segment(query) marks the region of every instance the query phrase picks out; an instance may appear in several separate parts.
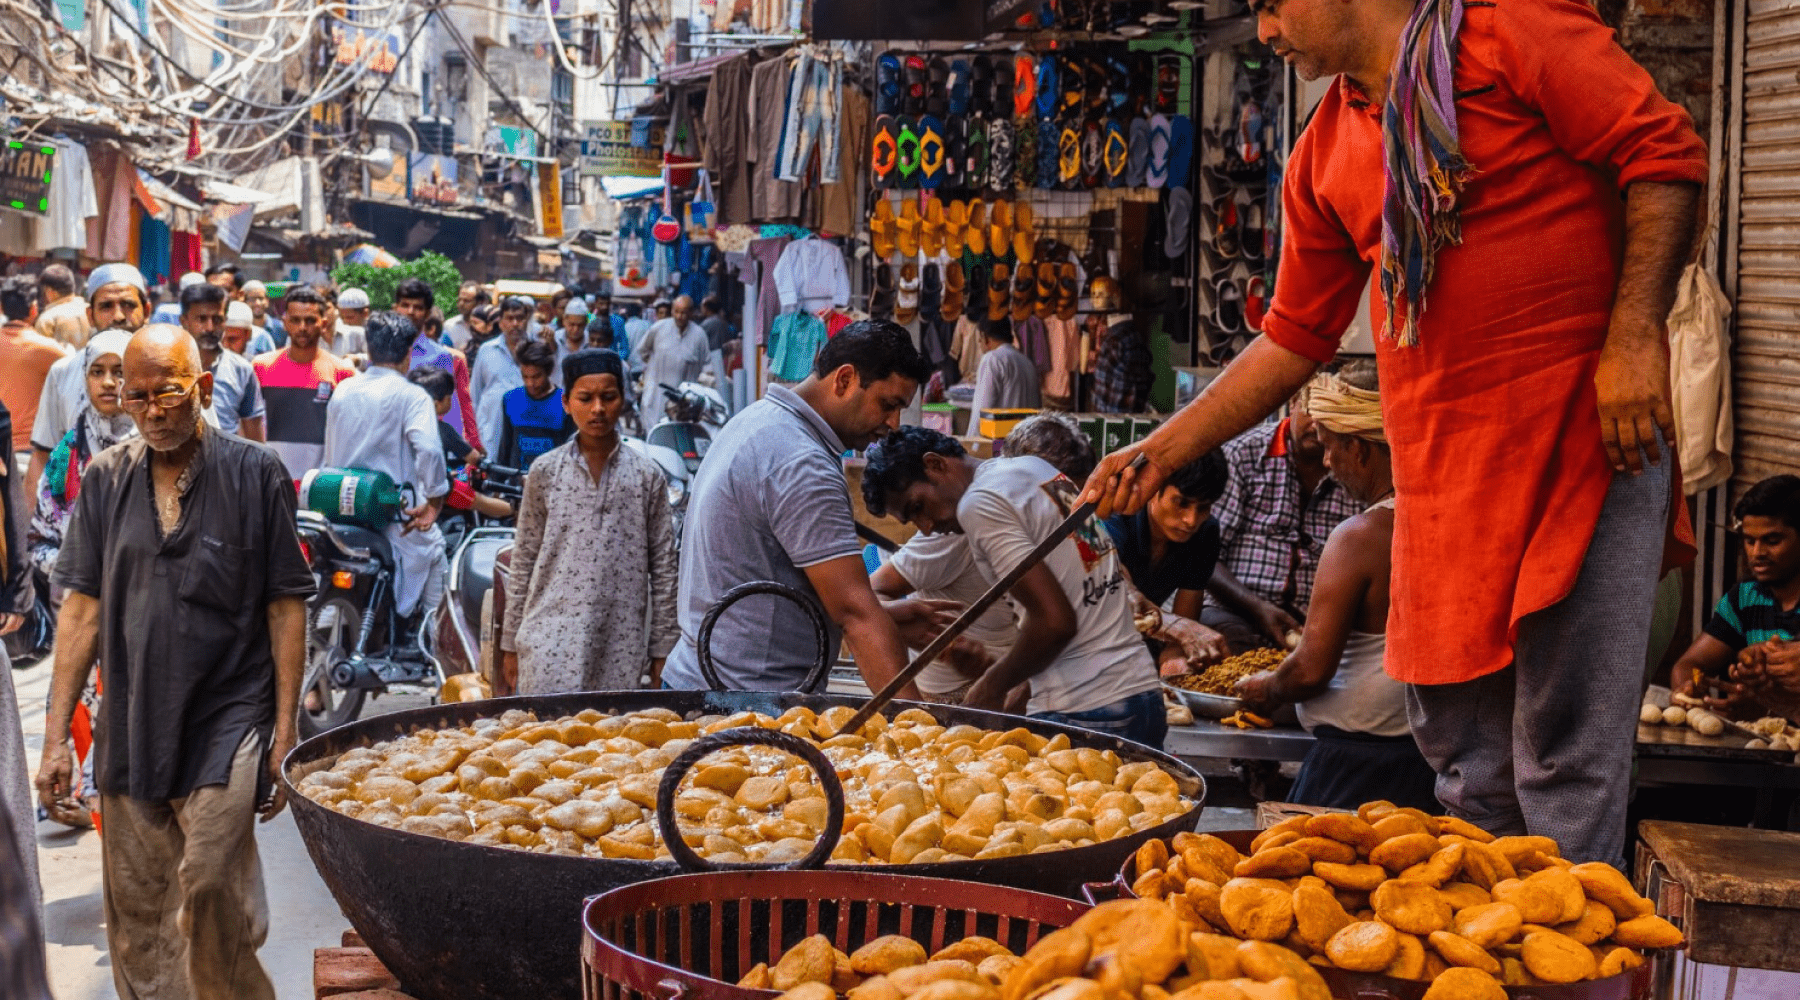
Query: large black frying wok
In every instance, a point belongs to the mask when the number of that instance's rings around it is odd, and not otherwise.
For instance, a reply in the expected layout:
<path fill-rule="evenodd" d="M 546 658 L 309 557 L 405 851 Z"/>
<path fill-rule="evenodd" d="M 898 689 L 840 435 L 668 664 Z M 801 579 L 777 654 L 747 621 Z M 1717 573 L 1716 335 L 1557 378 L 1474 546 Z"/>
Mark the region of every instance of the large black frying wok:
<path fill-rule="evenodd" d="M 473 845 L 376 826 L 320 806 L 299 793 L 293 783 L 347 751 L 419 730 L 458 727 L 517 708 L 549 720 L 590 708 L 613 713 L 664 707 L 689 716 L 754 711 L 775 715 L 800 704 L 816 710 L 859 704 L 858 700 L 790 693 L 670 691 L 664 690 L 525 697 L 422 708 L 359 721 L 305 741 L 288 756 L 284 769 L 296 822 L 316 866 L 351 923 L 408 992 L 426 1000 L 579 1000 L 583 900 L 622 885 L 678 873 L 675 862 L 576 858 Z M 919 705 L 947 725 L 964 724 L 999 731 L 1021 726 L 1041 735 L 1067 734 L 1074 746 L 1113 750 L 1126 760 L 1152 760 L 1176 777 L 1195 807 L 1175 819 L 1114 841 L 1059 852 L 989 860 L 900 866 L 868 865 L 861 870 L 955 878 L 1078 897 L 1083 882 L 1109 882 L 1140 843 L 1194 828 L 1203 806 L 1205 787 L 1200 774 L 1174 757 L 1123 740 L 1053 723 L 940 705 Z M 915 705 L 898 701 L 888 709 L 890 715 Z"/>

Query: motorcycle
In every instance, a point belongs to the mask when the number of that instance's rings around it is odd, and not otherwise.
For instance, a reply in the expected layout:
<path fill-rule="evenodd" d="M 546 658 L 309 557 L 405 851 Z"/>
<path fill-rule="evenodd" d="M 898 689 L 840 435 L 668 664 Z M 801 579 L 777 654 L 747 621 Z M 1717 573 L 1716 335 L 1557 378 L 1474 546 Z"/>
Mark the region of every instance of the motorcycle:
<path fill-rule="evenodd" d="M 715 389 L 697 382 L 687 381 L 677 386 L 659 384 L 666 400 L 664 418 L 651 428 L 645 438 L 647 443 L 671 449 L 681 457 L 690 475 L 697 470 L 714 438 L 728 417 L 728 410 L 723 398 Z"/>

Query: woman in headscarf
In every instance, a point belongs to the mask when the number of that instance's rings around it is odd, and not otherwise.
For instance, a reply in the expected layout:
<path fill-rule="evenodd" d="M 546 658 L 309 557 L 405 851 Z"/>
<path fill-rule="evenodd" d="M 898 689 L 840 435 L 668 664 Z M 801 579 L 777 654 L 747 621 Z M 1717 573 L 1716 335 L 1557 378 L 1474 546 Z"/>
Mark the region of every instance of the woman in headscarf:
<path fill-rule="evenodd" d="M 675 616 L 677 564 L 676 541 L 664 475 L 651 459 L 622 444 L 616 424 L 624 407 L 625 367 L 617 353 L 589 348 L 570 355 L 563 363 L 563 406 L 576 425 L 576 436 L 538 457 L 527 480 L 517 524 L 501 643 L 504 684 L 528 695 L 639 688 L 648 672 L 653 687 L 660 682 L 661 664 L 680 636 Z"/>
<path fill-rule="evenodd" d="M 33 568 L 47 579 L 53 572 L 80 489 L 82 474 L 95 456 L 120 441 L 138 434 L 134 421 L 123 411 L 123 356 L 131 335 L 118 329 L 95 334 L 85 346 L 85 392 L 73 426 L 49 456 L 41 481 L 28 534 L 29 555 Z M 93 737 L 92 720 L 98 717 L 99 692 L 91 679 L 71 725 L 77 758 L 82 764 L 84 809 L 73 807 L 49 810 L 53 818 L 71 827 L 92 827 L 98 801 L 90 758 Z M 60 606 L 62 594 L 53 588 L 51 595 L 52 612 Z"/>

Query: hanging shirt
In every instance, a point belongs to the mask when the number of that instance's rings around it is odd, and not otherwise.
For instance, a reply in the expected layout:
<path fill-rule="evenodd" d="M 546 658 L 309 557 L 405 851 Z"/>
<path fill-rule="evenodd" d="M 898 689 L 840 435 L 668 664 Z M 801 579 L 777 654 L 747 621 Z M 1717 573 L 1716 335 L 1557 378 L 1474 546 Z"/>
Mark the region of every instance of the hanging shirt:
<path fill-rule="evenodd" d="M 265 442 L 283 459 L 293 480 L 302 479 L 307 471 L 320 467 L 329 405 L 338 385 L 358 374 L 349 363 L 323 350 L 318 351 L 311 362 L 298 362 L 285 350 L 260 356 L 252 363 L 265 396 Z"/>
<path fill-rule="evenodd" d="M 775 266 L 773 274 L 781 309 L 815 312 L 835 306 L 841 307 L 849 304 L 850 287 L 842 250 L 835 244 L 819 239 L 806 239 L 787 244 Z"/>
<path fill-rule="evenodd" d="M 794 382 L 804 380 L 811 372 L 816 355 L 828 339 L 827 328 L 817 316 L 807 312 L 795 312 L 777 317 L 769 333 L 768 353 L 772 376 L 783 381 Z"/>
<path fill-rule="evenodd" d="M 1438 684 L 1471 680 L 1509 666 L 1517 621 L 1564 598 L 1575 584 L 1614 474 L 1602 447 L 1594 376 L 1612 312 L 1623 244 L 1623 190 L 1638 181 L 1706 183 L 1707 153 L 1684 111 L 1665 99 L 1593 10 L 1575 0 L 1504 0 L 1466 8 L 1453 71 L 1461 146 L 1474 172 L 1460 196 L 1462 242 L 1439 250 L 1416 348 L 1378 338 L 1384 415 L 1398 497 L 1386 670 L 1404 682 Z M 1379 257 L 1383 195 L 1382 109 L 1345 78 L 1326 94 L 1289 158 L 1282 188 L 1284 233 L 1276 293 L 1262 331 L 1287 350 L 1322 364 L 1334 356 Z M 1386 325 L 1380 294 L 1371 295 L 1372 327 Z M 1678 531 L 1687 523 L 1678 503 L 1671 505 Z M 1468 538 L 1470 524 L 1481 524 L 1479 545 Z"/>
<path fill-rule="evenodd" d="M 523 386 L 507 392 L 502 400 L 503 421 L 499 448 L 494 459 L 500 465 L 527 470 L 537 458 L 566 441 L 575 433 L 574 421 L 564 410 L 561 390 L 554 389 L 543 399 L 533 399 Z"/>
<path fill-rule="evenodd" d="M 58 139 L 54 141 L 57 152 L 53 162 L 47 212 L 38 222 L 36 249 L 42 251 L 72 248 L 85 248 L 88 244 L 87 220 L 100 214 L 94 179 L 86 148 L 70 139 Z"/>

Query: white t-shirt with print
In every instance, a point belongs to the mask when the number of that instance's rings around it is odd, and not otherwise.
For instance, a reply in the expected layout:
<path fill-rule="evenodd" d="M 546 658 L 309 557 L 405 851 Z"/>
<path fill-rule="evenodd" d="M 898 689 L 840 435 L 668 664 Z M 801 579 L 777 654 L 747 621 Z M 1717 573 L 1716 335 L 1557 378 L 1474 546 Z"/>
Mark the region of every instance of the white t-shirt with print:
<path fill-rule="evenodd" d="M 968 607 L 981 597 L 992 584 L 976 565 L 966 535 L 948 534 L 916 535 L 890 557 L 890 565 L 914 588 L 914 598 L 954 601 Z M 996 659 L 1010 650 L 1017 636 L 1014 609 L 1005 598 L 995 603 L 969 626 L 963 636 L 983 644 Z M 970 680 L 939 659 L 924 669 L 915 680 L 921 690 L 929 695 L 945 695 L 966 685 Z"/>
<path fill-rule="evenodd" d="M 1044 560 L 1075 610 L 1078 632 L 1055 662 L 1031 679 L 1030 713 L 1091 711 L 1160 686 L 1157 670 L 1135 626 L 1124 571 L 1110 536 L 1096 519 L 1090 519 Z M 1027 456 L 983 462 L 958 507 L 958 517 L 977 565 L 990 584 L 1017 565 L 1073 511 L 1080 488 L 1040 458 Z"/>

